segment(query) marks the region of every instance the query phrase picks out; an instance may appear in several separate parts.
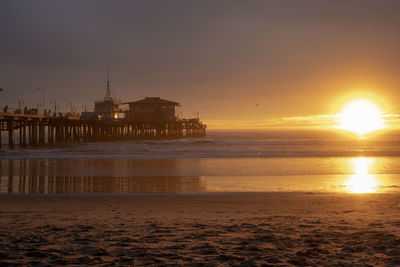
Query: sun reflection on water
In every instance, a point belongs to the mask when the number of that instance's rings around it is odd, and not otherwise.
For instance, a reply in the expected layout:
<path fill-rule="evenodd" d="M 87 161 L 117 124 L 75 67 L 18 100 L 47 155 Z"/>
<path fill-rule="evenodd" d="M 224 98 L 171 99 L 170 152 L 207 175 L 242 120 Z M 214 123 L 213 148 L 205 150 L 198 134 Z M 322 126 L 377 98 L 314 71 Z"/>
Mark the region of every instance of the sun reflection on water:
<path fill-rule="evenodd" d="M 374 159 L 361 157 L 359 158 L 355 158 L 351 159 L 351 163 L 354 171 L 354 175 L 351 175 L 349 179 L 343 183 L 345 191 L 352 193 L 376 193 L 379 185 L 379 182 L 375 174 L 369 174 L 369 169 L 374 165 Z"/>

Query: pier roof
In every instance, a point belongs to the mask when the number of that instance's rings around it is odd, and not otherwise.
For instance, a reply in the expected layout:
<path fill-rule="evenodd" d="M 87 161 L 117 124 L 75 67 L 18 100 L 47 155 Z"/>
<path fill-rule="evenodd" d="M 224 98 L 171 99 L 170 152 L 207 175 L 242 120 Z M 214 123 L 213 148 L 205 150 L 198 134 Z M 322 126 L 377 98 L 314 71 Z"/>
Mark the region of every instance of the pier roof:
<path fill-rule="evenodd" d="M 176 102 L 163 99 L 162 99 L 159 97 L 144 97 L 146 98 L 137 101 L 127 102 L 122 103 L 125 104 L 159 104 L 170 105 L 179 106 L 180 104 Z"/>

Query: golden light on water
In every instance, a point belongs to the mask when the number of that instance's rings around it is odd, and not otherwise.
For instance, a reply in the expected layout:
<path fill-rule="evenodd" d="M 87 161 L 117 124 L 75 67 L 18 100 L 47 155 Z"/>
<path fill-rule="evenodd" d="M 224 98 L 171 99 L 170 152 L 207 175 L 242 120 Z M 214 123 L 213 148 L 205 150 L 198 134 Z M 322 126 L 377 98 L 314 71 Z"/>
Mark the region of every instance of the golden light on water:
<path fill-rule="evenodd" d="M 354 175 L 351 175 L 349 179 L 343 183 L 345 191 L 353 193 L 376 193 L 379 185 L 379 181 L 374 174 L 369 174 L 369 169 L 374 165 L 374 159 L 361 157 L 359 158 L 352 158 L 351 163 L 353 167 Z"/>
<path fill-rule="evenodd" d="M 338 117 L 338 124 L 336 128 L 352 132 L 362 136 L 368 133 L 385 128 L 386 128 L 385 122 L 383 118 L 383 112 L 377 104 L 370 100 L 366 99 L 356 99 L 346 104 L 341 113 L 337 115 Z"/>

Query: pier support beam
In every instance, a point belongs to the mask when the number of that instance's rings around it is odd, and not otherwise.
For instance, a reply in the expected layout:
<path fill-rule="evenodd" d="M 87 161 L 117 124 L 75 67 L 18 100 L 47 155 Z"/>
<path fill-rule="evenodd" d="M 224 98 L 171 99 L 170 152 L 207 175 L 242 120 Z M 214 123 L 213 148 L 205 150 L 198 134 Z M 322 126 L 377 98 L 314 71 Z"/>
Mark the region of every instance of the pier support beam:
<path fill-rule="evenodd" d="M 14 120 L 8 120 L 8 125 L 7 129 L 8 127 L 9 139 L 9 147 L 14 147 Z"/>
<path fill-rule="evenodd" d="M 70 140 L 69 129 L 69 127 L 66 123 L 64 126 L 64 140 L 67 144 Z"/>
<path fill-rule="evenodd" d="M 41 145 L 45 144 L 45 126 L 44 121 L 40 121 L 38 122 L 39 136 L 39 144 L 41 144 Z"/>
<path fill-rule="evenodd" d="M 27 121 L 25 121 L 23 122 L 22 135 L 22 145 L 25 146 L 27 145 L 26 135 Z"/>
<path fill-rule="evenodd" d="M 52 144 L 53 142 L 53 128 L 50 122 L 49 121 L 47 128 L 47 137 L 48 141 L 47 139 L 48 144 Z"/>
<path fill-rule="evenodd" d="M 55 143 L 60 143 L 61 141 L 61 135 L 60 137 L 61 133 L 61 130 L 59 125 L 57 124 L 55 124 Z"/>
<path fill-rule="evenodd" d="M 32 136 L 31 143 L 32 145 L 36 145 L 38 142 L 38 134 L 37 123 L 36 121 L 33 121 L 31 122 L 32 126 Z"/>
<path fill-rule="evenodd" d="M 32 122 L 28 122 L 28 144 L 32 144 L 32 135 L 33 137 L 32 128 Z"/>
<path fill-rule="evenodd" d="M 19 124 L 19 144 L 21 147 L 22 143 L 23 133 L 24 121 L 20 121 Z"/>

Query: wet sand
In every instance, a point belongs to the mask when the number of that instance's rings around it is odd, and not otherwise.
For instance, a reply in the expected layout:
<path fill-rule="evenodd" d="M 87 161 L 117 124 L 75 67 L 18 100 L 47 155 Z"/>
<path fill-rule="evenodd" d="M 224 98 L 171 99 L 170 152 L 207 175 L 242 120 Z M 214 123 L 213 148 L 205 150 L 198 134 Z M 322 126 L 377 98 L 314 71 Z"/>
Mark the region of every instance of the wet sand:
<path fill-rule="evenodd" d="M 285 193 L 202 193 L 180 194 L 133 194 L 23 195 L 0 194 L 0 264 L 89 265 L 119 265 L 178 264 L 192 265 L 199 264 L 262 264 L 274 266 L 285 265 L 344 265 L 348 264 L 375 265 L 400 265 L 400 194 Z"/>

